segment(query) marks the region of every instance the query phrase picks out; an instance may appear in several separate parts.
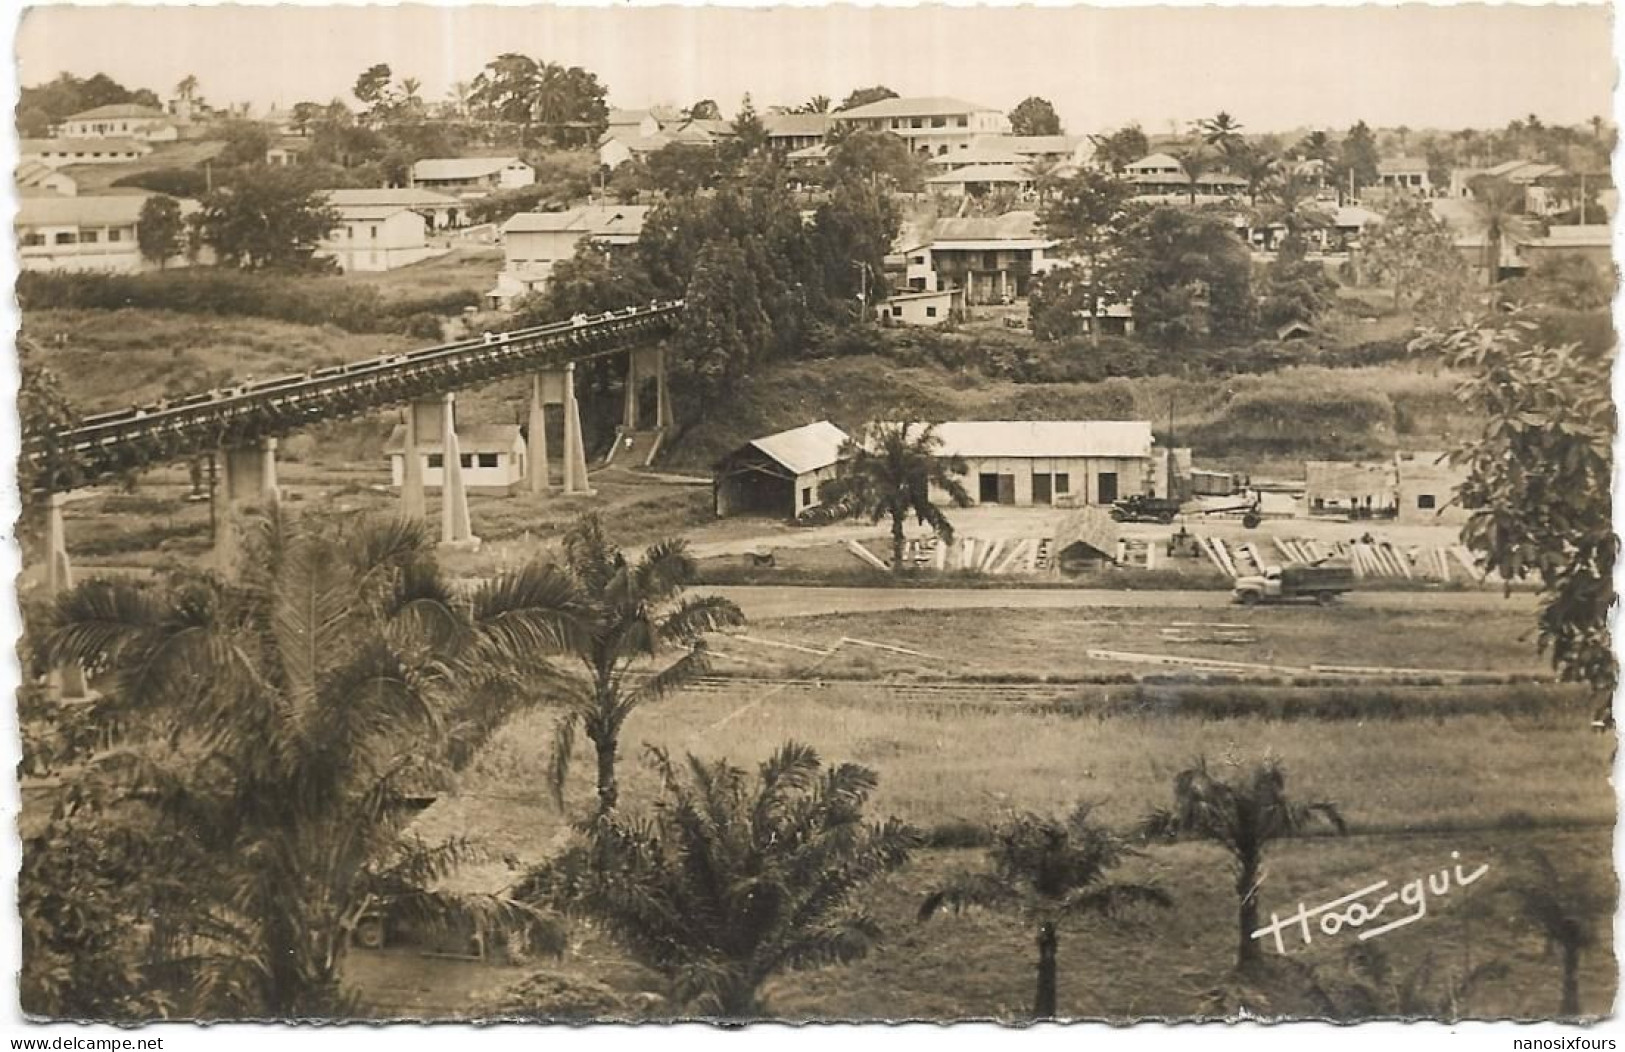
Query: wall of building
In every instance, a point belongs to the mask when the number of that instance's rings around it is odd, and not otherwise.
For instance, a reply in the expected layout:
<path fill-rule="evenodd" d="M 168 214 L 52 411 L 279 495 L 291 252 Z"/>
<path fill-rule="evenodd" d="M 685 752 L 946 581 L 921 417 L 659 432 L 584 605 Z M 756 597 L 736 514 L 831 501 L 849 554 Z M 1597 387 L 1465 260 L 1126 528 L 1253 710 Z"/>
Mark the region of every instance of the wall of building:
<path fill-rule="evenodd" d="M 421 216 L 410 212 L 401 212 L 381 220 L 351 220 L 343 223 L 329 240 L 323 242 L 317 254 L 331 258 L 346 272 L 373 272 L 390 270 L 429 258 L 436 253 L 426 242 L 426 224 Z"/>
<path fill-rule="evenodd" d="M 521 445 L 509 450 L 475 450 L 462 452 L 462 478 L 465 490 L 472 492 L 509 493 L 525 478 L 524 450 Z M 426 489 L 437 489 L 442 486 L 444 473 L 439 452 L 421 453 L 423 483 Z M 404 483 L 404 453 L 390 453 L 392 485 L 397 489 Z"/>
<path fill-rule="evenodd" d="M 837 465 L 829 465 L 823 468 L 800 474 L 795 481 L 794 510 L 797 516 L 810 509 L 820 505 L 819 488 L 825 483 L 834 479 L 837 474 Z"/>
<path fill-rule="evenodd" d="M 1051 503 L 1095 504 L 1112 502 L 1101 502 L 1100 480 L 1103 475 L 1116 474 L 1116 499 L 1135 494 L 1154 495 L 1154 476 L 1149 458 L 1062 457 L 1050 458 L 1007 458 L 965 457 L 967 472 L 961 479 L 974 505 L 981 503 L 980 476 L 984 474 L 1013 476 L 1014 486 L 1012 503 L 1020 507 L 1034 504 L 1034 475 L 1051 476 Z M 938 491 L 933 494 L 934 501 L 947 502 L 946 494 Z M 1066 475 L 1066 490 L 1061 492 L 1059 475 Z"/>

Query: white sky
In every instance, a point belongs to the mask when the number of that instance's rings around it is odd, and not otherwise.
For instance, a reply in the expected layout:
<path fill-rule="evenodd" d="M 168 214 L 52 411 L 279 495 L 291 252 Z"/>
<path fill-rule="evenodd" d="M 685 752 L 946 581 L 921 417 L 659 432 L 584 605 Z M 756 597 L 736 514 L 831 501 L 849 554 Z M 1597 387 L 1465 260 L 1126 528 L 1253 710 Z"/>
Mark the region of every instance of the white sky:
<path fill-rule="evenodd" d="M 16 39 L 22 84 L 34 84 L 66 71 L 85 76 L 101 70 L 130 87 L 150 87 L 163 96 L 188 72 L 198 76 L 209 101 L 265 104 L 346 98 L 358 72 L 377 61 L 424 82 L 423 97 L 438 101 L 453 81 L 470 79 L 490 57 L 509 50 L 594 70 L 609 88 L 612 105 L 631 107 L 714 98 L 731 114 L 747 90 L 760 108 L 825 93 L 837 101 L 853 88 L 881 82 L 906 95 L 949 94 L 1006 110 L 1030 93 L 1051 99 L 1071 132 L 1095 131 L 1137 119 L 1152 133 L 1225 109 L 1254 131 L 1351 124 L 1428 127 L 1496 126 L 1533 112 L 1549 123 L 1577 123 L 1610 112 L 1615 66 L 1606 7 L 1048 8 L 386 7 L 36 7 L 25 14 Z"/>

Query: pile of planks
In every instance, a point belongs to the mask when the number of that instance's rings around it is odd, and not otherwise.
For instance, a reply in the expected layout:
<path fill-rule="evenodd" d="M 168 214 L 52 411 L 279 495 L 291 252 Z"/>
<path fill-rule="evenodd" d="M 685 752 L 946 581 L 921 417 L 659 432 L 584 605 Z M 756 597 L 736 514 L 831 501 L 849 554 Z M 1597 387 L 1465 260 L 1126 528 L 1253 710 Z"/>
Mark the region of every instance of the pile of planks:
<path fill-rule="evenodd" d="M 1277 537 L 1271 539 L 1267 545 L 1250 541 L 1228 543 L 1219 537 L 1197 536 L 1197 541 L 1202 550 L 1220 571 L 1233 578 L 1263 573 L 1267 566 L 1291 563 L 1317 563 L 1327 560 L 1348 561 L 1357 577 L 1395 577 L 1449 581 L 1455 576 L 1477 581 L 1484 575 L 1465 546 L 1436 547 L 1424 546 L 1406 548 L 1383 540 L 1343 542 Z"/>

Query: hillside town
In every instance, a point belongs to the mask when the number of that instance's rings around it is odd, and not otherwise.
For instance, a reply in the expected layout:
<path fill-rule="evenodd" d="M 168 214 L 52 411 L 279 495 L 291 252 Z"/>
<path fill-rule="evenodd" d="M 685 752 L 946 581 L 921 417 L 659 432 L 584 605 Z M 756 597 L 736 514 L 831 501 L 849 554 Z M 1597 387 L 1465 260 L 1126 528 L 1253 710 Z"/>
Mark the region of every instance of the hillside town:
<path fill-rule="evenodd" d="M 1597 1020 L 1613 1005 L 1612 572 L 1614 122 L 1517 111 L 1479 127 L 1414 127 L 1375 119 L 1283 128 L 1207 92 L 1205 115 L 1090 127 L 1039 94 L 912 94 L 887 73 L 802 96 L 649 100 L 519 41 L 438 93 L 361 42 L 347 95 L 227 100 L 178 52 L 168 84 L 28 60 L 15 119 L 21 452 L 22 1010 L 34 1019 L 721 1020 L 1375 1018 Z M 1453 864 L 1457 881 L 1382 940 L 1284 922 L 1293 909 Z M 1339 916 L 1356 929 L 1399 894 Z"/>

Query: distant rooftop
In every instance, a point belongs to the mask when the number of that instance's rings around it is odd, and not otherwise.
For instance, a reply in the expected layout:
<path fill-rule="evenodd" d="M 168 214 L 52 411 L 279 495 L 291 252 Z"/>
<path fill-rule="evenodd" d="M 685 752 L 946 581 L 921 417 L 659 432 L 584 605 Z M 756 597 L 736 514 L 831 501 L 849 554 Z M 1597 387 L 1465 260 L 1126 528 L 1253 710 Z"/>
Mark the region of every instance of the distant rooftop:
<path fill-rule="evenodd" d="M 837 120 L 949 115 L 955 115 L 989 111 L 994 108 L 951 97 L 913 97 L 887 99 L 835 113 L 833 117 Z"/>
<path fill-rule="evenodd" d="M 167 115 L 162 110 L 136 104 L 109 104 L 72 114 L 65 119 L 71 121 L 111 119 L 129 119 L 140 118 L 160 120 L 167 119 Z"/>
<path fill-rule="evenodd" d="M 517 156 L 499 157 L 431 158 L 417 161 L 413 166 L 413 174 L 415 179 L 434 181 L 472 179 L 492 175 L 511 165 L 524 163 Z"/>

